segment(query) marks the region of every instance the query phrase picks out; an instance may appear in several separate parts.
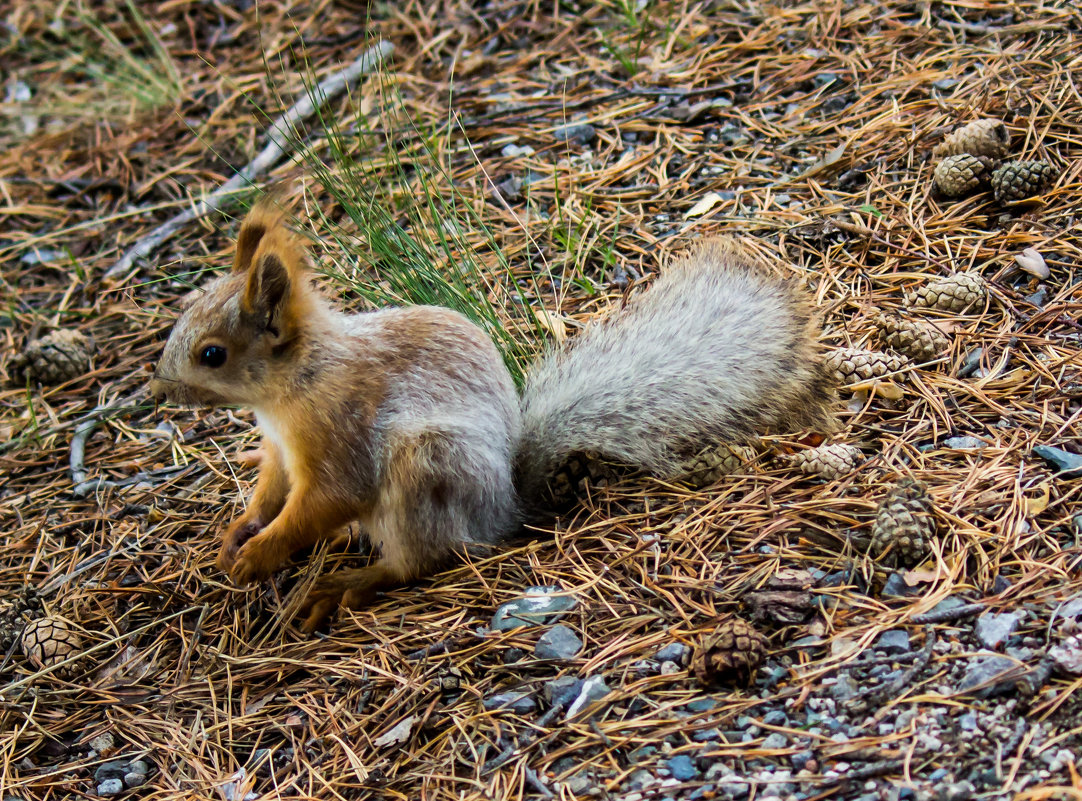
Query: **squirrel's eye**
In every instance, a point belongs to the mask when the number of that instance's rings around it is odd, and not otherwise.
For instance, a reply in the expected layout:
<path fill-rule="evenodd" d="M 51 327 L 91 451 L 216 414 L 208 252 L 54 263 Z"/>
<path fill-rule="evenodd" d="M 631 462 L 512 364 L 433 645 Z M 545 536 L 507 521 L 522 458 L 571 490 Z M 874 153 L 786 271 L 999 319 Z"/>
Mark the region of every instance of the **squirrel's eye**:
<path fill-rule="evenodd" d="M 204 348 L 200 354 L 200 363 L 204 366 L 215 368 L 222 366 L 225 362 L 227 357 L 227 352 L 225 348 L 217 345 L 212 345 Z"/>

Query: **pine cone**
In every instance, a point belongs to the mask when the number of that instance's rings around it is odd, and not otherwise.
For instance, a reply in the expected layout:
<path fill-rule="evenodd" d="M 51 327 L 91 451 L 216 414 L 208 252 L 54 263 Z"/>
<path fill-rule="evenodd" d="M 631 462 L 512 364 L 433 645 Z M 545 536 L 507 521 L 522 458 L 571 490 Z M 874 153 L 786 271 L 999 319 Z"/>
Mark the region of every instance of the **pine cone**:
<path fill-rule="evenodd" d="M 946 157 L 936 165 L 933 175 L 934 184 L 944 196 L 951 197 L 959 197 L 974 191 L 989 180 L 994 164 L 991 158 L 963 153 Z"/>
<path fill-rule="evenodd" d="M 878 507 L 871 540 L 871 554 L 878 559 L 889 547 L 895 561 L 907 565 L 920 563 L 927 551 L 927 543 L 935 533 L 935 522 L 932 516 L 932 503 L 923 484 L 909 479 L 904 479 L 889 491 Z"/>
<path fill-rule="evenodd" d="M 1053 177 L 1053 166 L 1045 161 L 1035 160 L 1033 161 L 1013 161 L 1005 163 L 993 172 L 991 179 L 995 199 L 1000 202 L 1016 201 L 1039 194 L 1049 186 Z"/>
<path fill-rule="evenodd" d="M 629 468 L 607 461 L 595 453 L 577 452 L 569 455 L 553 472 L 548 483 L 549 501 L 557 508 L 562 508 L 572 504 L 575 500 L 586 495 L 590 487 L 605 487 L 616 482 L 632 472 Z"/>
<path fill-rule="evenodd" d="M 40 615 L 42 611 L 42 605 L 35 590 L 28 586 L 24 587 L 10 594 L 0 602 L 0 653 L 7 653 L 14 642 L 18 641 L 28 621 Z"/>
<path fill-rule="evenodd" d="M 874 320 L 880 337 L 886 346 L 919 362 L 931 361 L 949 349 L 950 341 L 946 334 L 933 324 L 920 320 L 907 319 L 900 316 L 881 312 Z"/>
<path fill-rule="evenodd" d="M 710 683 L 734 679 L 748 683 L 766 656 L 766 638 L 743 619 L 734 618 L 721 623 L 711 635 L 705 636 L 695 648 L 691 660 L 692 670 L 702 683 Z"/>
<path fill-rule="evenodd" d="M 795 454 L 780 457 L 783 461 L 809 475 L 817 475 L 829 479 L 835 479 L 852 471 L 863 459 L 863 453 L 857 448 L 844 442 L 830 445 L 823 445 L 805 450 Z"/>
<path fill-rule="evenodd" d="M 979 274 L 971 272 L 953 274 L 946 278 L 931 282 L 909 294 L 906 299 L 907 305 L 956 312 L 961 312 L 983 301 L 987 292 L 986 282 Z"/>
<path fill-rule="evenodd" d="M 43 617 L 28 623 L 22 634 L 21 641 L 23 652 L 32 665 L 38 668 L 47 668 L 62 662 L 81 650 L 81 639 L 65 620 L 55 617 Z M 60 670 L 63 675 L 70 675 L 72 671 L 72 664 Z"/>
<path fill-rule="evenodd" d="M 69 329 L 60 329 L 39 339 L 28 342 L 23 351 L 15 356 L 9 366 L 9 372 L 15 384 L 24 384 L 27 379 L 45 384 L 60 384 L 83 375 L 90 369 L 91 352 L 93 345 L 90 339 L 78 331 Z"/>
<path fill-rule="evenodd" d="M 824 359 L 825 367 L 835 375 L 842 386 L 850 386 L 895 372 L 907 366 L 910 360 L 900 355 L 854 348 L 839 348 L 828 353 Z"/>
<path fill-rule="evenodd" d="M 682 465 L 674 478 L 696 487 L 706 486 L 741 469 L 745 464 L 753 459 L 755 455 L 752 449 L 742 445 L 724 444 L 707 447 Z"/>
<path fill-rule="evenodd" d="M 933 150 L 933 157 L 940 158 L 962 154 L 987 157 L 996 160 L 1004 158 L 1010 150 L 1010 135 L 1005 124 L 1001 121 L 993 119 L 983 119 L 968 123 L 950 134 Z"/>

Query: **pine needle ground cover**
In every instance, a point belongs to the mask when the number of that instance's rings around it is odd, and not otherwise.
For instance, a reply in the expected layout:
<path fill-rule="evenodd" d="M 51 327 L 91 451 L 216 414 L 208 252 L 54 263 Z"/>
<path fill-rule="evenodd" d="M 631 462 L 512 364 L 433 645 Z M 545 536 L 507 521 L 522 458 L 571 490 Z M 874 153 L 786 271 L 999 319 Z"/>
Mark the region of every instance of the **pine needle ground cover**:
<path fill-rule="evenodd" d="M 5 8 L 0 240 L 4 388 L 0 394 L 0 797 L 435 799 L 1054 798 L 1079 796 L 1082 581 L 1082 357 L 1080 27 L 1073 3 L 471 3 L 149 3 L 101 7 L 14 1 Z M 293 131 L 294 147 L 259 180 L 294 180 L 325 286 L 355 308 L 429 283 L 394 284 L 410 242 L 463 287 L 516 365 L 549 340 L 597 319 L 655 276 L 669 254 L 712 232 L 745 234 L 815 291 L 842 382 L 840 431 L 825 442 L 773 435 L 727 475 L 696 487 L 638 478 L 597 489 L 552 526 L 343 617 L 323 637 L 300 637 L 291 619 L 316 572 L 360 557 L 322 552 L 260 589 L 237 590 L 213 567 L 217 532 L 237 513 L 255 475 L 239 456 L 259 441 L 249 412 L 153 409 L 144 382 L 184 296 L 225 266 L 246 195 L 193 222 L 122 276 L 103 277 L 138 238 L 228 180 L 263 148 L 271 119 L 378 40 L 394 45 L 392 57 Z M 960 197 L 936 189 L 937 148 L 966 123 L 988 119 L 1004 124 L 1010 151 L 985 167 L 979 153 L 940 170 Z M 514 626 L 531 592 L 552 614 Z"/>

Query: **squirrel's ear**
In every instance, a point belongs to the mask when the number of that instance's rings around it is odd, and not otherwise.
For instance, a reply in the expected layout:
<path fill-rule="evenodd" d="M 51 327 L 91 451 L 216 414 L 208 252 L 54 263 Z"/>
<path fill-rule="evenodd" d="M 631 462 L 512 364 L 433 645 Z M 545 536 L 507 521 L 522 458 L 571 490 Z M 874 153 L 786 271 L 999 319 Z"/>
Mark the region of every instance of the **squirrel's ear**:
<path fill-rule="evenodd" d="M 252 261 L 260 243 L 268 232 L 282 225 L 283 215 L 281 209 L 275 206 L 272 197 L 266 196 L 255 204 L 246 216 L 239 231 L 233 268 L 233 272 L 245 272 L 251 267 Z"/>
<path fill-rule="evenodd" d="M 258 320 L 260 325 L 266 328 L 276 335 L 281 335 L 285 309 L 289 300 L 292 284 L 288 268 L 279 256 L 273 252 L 261 253 L 249 273 L 243 300 L 242 308 Z"/>

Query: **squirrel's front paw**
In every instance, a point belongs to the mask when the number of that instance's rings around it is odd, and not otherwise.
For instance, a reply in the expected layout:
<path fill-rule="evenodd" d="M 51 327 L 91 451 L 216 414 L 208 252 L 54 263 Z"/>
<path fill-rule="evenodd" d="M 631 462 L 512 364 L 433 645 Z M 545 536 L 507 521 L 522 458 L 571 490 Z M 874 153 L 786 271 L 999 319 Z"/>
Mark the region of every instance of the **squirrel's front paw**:
<path fill-rule="evenodd" d="M 223 535 L 222 545 L 216 561 L 217 567 L 224 572 L 231 572 L 242 547 L 261 532 L 264 526 L 261 520 L 244 516 L 240 516 L 226 530 Z"/>
<path fill-rule="evenodd" d="M 234 583 L 241 586 L 266 580 L 282 567 L 285 560 L 274 546 L 273 541 L 264 534 L 259 534 L 249 540 L 241 547 L 234 563 L 229 571 Z"/>

